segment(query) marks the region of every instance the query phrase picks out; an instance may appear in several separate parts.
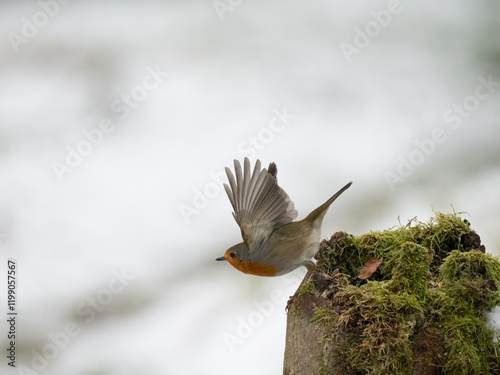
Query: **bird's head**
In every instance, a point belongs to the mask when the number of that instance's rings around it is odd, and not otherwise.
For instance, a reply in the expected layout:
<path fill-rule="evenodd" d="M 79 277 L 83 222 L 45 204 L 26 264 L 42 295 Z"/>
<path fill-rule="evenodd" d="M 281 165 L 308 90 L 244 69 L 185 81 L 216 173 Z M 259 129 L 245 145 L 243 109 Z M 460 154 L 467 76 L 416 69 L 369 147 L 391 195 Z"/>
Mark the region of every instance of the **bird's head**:
<path fill-rule="evenodd" d="M 248 247 L 242 242 L 231 247 L 225 252 L 224 256 L 220 257 L 215 260 L 220 261 L 228 261 L 234 268 L 241 269 L 241 262 L 245 262 L 248 263 L 249 259 Z"/>
<path fill-rule="evenodd" d="M 218 261 L 227 261 L 235 268 L 241 272 L 258 276 L 276 276 L 277 272 L 276 267 L 272 264 L 264 263 L 250 259 L 248 246 L 244 243 L 240 243 L 230 248 L 225 252 L 224 256 L 216 259 Z"/>

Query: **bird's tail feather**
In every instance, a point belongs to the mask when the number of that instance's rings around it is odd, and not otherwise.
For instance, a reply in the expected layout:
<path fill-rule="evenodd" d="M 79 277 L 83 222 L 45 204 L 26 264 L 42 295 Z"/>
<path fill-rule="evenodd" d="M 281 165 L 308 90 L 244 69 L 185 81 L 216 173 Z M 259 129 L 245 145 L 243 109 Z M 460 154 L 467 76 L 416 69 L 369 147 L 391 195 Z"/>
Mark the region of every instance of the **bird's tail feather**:
<path fill-rule="evenodd" d="M 315 220 L 321 215 L 326 212 L 326 211 L 331 204 L 346 190 L 351 186 L 352 182 L 353 181 L 351 181 L 343 187 L 323 204 L 311 212 L 304 220 L 311 221 L 311 222 Z"/>

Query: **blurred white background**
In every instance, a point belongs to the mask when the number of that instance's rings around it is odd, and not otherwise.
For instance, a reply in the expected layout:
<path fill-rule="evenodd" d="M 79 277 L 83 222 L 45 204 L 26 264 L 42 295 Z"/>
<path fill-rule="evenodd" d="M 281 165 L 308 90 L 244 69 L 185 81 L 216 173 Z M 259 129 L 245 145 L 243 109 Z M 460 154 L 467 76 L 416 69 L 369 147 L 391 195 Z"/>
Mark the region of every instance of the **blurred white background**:
<path fill-rule="evenodd" d="M 323 223 L 323 238 L 341 230 L 358 235 L 404 223 L 415 216 L 426 222 L 436 212 L 463 211 L 489 252 L 499 256 L 500 114 L 500 2 L 488 1 L 374 1 L 364 5 L 344 1 L 307 3 L 303 1 L 81 1 L 44 0 L 1 2 L 0 83 L 0 233 L 2 260 L 1 292 L 6 296 L 7 257 L 18 262 L 17 369 L 9 369 L 5 355 L 0 359 L 1 372 L 60 375 L 185 374 L 281 374 L 286 324 L 285 302 L 299 284 L 303 269 L 283 278 L 260 278 L 246 275 L 213 260 L 241 239 L 228 200 L 220 186 L 223 168 L 236 158 L 277 162 L 279 181 L 295 203 L 301 219 L 351 179 L 355 184 L 332 206 Z M 8 347 L 6 314 L 0 327 L 3 347 Z"/>

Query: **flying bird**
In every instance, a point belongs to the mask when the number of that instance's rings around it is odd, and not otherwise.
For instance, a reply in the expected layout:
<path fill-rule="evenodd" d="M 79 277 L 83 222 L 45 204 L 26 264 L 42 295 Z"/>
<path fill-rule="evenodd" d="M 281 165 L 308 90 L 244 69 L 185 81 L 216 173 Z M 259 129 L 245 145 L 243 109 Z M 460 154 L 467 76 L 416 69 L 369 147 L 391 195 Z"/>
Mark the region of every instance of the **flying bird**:
<path fill-rule="evenodd" d="M 315 263 L 312 259 L 319 250 L 322 221 L 330 205 L 347 189 L 351 186 L 352 182 L 348 183 L 324 203 L 314 210 L 301 221 L 293 221 L 298 215 L 293 203 L 285 191 L 277 183 L 277 165 L 272 162 L 267 169 L 261 169 L 261 162 L 257 159 L 252 173 L 249 160 L 245 157 L 243 171 L 238 160 L 234 161 L 236 178 L 229 168 L 225 168 L 229 184 L 223 184 L 234 211 L 233 216 L 240 228 L 243 241 L 229 248 L 222 257 L 215 259 L 219 261 L 227 261 L 238 270 L 244 273 L 260 276 L 278 276 L 286 274 L 301 266 L 306 266 L 309 275 L 315 268 Z"/>

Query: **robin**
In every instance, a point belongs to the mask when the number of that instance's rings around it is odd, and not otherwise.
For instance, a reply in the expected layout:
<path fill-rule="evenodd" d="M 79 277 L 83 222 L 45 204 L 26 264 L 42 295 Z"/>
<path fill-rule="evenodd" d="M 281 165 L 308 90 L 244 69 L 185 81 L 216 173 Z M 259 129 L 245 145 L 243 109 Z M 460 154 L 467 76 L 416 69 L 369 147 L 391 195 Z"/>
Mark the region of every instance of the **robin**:
<path fill-rule="evenodd" d="M 351 181 L 324 203 L 314 210 L 305 219 L 298 221 L 292 221 L 297 217 L 298 213 L 288 195 L 277 183 L 277 169 L 276 164 L 272 162 L 267 169 L 261 169 L 261 162 L 257 160 L 252 173 L 249 160 L 245 157 L 243 172 L 240 163 L 234 160 L 236 179 L 230 169 L 226 167 L 226 172 L 230 186 L 223 184 L 234 210 L 233 216 L 240 227 L 243 241 L 229 248 L 222 257 L 215 259 L 219 261 L 227 261 L 238 270 L 244 273 L 260 276 L 278 276 L 286 274 L 301 266 L 306 266 L 309 275 L 315 268 L 315 262 L 311 259 L 318 253 L 322 221 L 329 207 L 352 183 Z"/>

